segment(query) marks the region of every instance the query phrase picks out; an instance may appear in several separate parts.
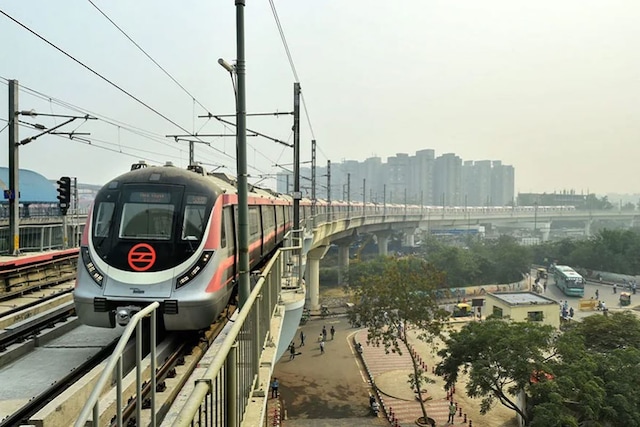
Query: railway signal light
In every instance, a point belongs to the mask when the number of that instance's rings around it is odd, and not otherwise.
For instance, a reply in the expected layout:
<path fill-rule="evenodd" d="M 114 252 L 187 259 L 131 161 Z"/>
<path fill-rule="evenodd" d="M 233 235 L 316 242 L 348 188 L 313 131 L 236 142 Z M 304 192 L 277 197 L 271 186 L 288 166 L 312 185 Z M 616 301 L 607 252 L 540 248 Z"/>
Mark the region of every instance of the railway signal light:
<path fill-rule="evenodd" d="M 62 215 L 66 215 L 71 203 L 71 178 L 67 176 L 62 176 L 57 182 L 58 186 L 57 190 L 58 194 L 57 198 L 59 201 L 59 207 L 61 211 Z"/>

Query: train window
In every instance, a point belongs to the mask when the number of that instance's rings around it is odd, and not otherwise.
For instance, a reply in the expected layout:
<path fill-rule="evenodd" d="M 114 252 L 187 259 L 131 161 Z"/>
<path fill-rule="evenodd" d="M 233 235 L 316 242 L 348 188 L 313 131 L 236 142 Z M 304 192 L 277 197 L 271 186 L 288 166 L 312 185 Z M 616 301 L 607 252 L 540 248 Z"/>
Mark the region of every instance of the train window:
<path fill-rule="evenodd" d="M 150 203 L 124 203 L 120 228 L 120 238 L 125 238 L 169 240 L 171 237 L 175 206 L 171 204 Z"/>
<path fill-rule="evenodd" d="M 229 233 L 229 241 L 233 247 L 233 234 L 232 236 L 233 231 L 231 231 L 233 226 L 231 216 L 231 208 L 232 207 L 228 206 L 222 210 L 222 227 L 220 230 L 220 248 L 227 248 L 227 233 Z"/>
<path fill-rule="evenodd" d="M 207 197 L 199 195 L 187 195 L 184 216 L 184 220 L 182 230 L 182 240 L 194 240 L 198 241 L 202 239 L 206 225 L 206 209 Z"/>
<path fill-rule="evenodd" d="M 182 240 L 201 240 L 206 224 L 204 220 L 206 206 L 202 205 L 187 205 L 185 208 L 183 228 L 182 229 Z"/>
<path fill-rule="evenodd" d="M 251 236 L 253 236 L 259 234 L 260 226 L 260 220 L 259 216 L 258 207 L 250 207 L 249 210 L 249 232 Z"/>
<path fill-rule="evenodd" d="M 101 202 L 98 207 L 94 229 L 94 236 L 99 237 L 107 237 L 113 216 L 115 208 L 115 202 Z"/>
<path fill-rule="evenodd" d="M 220 247 L 225 249 L 226 245 L 226 222 L 227 210 L 223 209 L 221 213 L 221 226 L 220 243 Z"/>
<path fill-rule="evenodd" d="M 274 207 L 272 206 L 262 206 L 263 220 L 263 228 L 265 232 L 271 232 L 275 228 Z"/>

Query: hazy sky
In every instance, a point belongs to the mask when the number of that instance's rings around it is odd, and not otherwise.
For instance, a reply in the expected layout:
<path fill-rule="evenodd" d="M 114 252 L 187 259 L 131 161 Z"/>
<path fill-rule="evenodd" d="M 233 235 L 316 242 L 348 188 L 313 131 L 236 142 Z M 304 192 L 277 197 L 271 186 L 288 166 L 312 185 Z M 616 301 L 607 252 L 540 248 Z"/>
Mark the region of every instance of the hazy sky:
<path fill-rule="evenodd" d="M 640 119 L 640 2 L 629 0 L 525 0 L 409 0 L 404 2 L 373 0 L 274 0 L 300 80 L 319 150 L 318 164 L 377 156 L 383 157 L 432 147 L 438 155 L 453 151 L 465 160 L 497 159 L 516 168 L 516 192 L 573 190 L 599 192 L 640 192 L 636 174 L 640 150 Z M 106 13 L 207 108 L 199 106 L 120 33 L 87 1 L 3 0 L 0 8 L 189 131 L 234 134 L 234 129 L 195 116 L 207 113 L 222 114 L 236 111 L 230 76 L 215 62 L 221 57 L 231 62 L 235 57 L 235 9 L 233 1 L 93 0 Z M 84 123 L 77 132 L 91 132 L 92 145 L 49 135 L 20 148 L 21 167 L 35 170 L 52 179 L 64 175 L 77 176 L 81 182 L 101 184 L 127 170 L 139 158 L 158 164 L 168 160 L 185 167 L 188 156 L 186 143 L 175 143 L 163 135 L 184 132 L 136 102 L 0 14 L 0 93 L 0 119 L 7 119 L 7 78 L 19 79 L 20 84 L 45 94 L 44 100 L 21 90 L 20 107 L 46 113 L 71 114 L 48 97 L 71 103 L 108 120 L 122 122 L 120 128 L 103 120 Z M 294 80 L 268 0 L 246 0 L 247 100 L 249 112 L 292 111 Z M 272 165 L 291 162 L 292 150 L 264 139 L 249 138 L 249 172 L 254 183 L 261 175 L 280 171 Z M 234 138 L 217 138 L 211 143 L 218 151 L 203 145 L 196 146 L 196 160 L 226 167 L 225 171 L 235 175 Z M 248 127 L 286 141 L 291 138 L 291 117 L 248 118 Z M 311 134 L 304 112 L 302 116 L 302 160 L 309 160 Z M 0 165 L 7 166 L 6 129 L 1 134 Z M 40 117 L 30 121 L 51 126 L 62 120 Z M 130 131 L 134 126 L 154 135 L 150 140 Z M 21 127 L 21 139 L 34 133 Z M 82 120 L 64 128 L 73 131 Z"/>

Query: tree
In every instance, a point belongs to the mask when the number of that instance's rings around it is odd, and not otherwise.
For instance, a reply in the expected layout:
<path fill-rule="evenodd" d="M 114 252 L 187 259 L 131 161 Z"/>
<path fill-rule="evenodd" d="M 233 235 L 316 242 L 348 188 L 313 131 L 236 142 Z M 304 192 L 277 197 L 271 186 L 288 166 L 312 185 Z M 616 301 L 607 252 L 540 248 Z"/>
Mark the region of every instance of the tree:
<path fill-rule="evenodd" d="M 443 281 L 443 274 L 431 264 L 421 258 L 411 256 L 400 258 L 382 257 L 372 261 L 359 263 L 356 268 L 349 270 L 349 285 L 347 290 L 355 297 L 356 305 L 349 313 L 350 321 L 359 323 L 367 328 L 367 342 L 377 346 L 383 345 L 387 353 L 401 354 L 409 347 L 408 336 L 405 332 L 407 328 L 411 327 L 419 331 L 418 339 L 430 342 L 441 333 L 449 313 L 439 308 L 435 298 L 435 291 Z M 413 367 L 413 373 L 409 379 L 410 386 L 416 390 L 420 403 L 425 425 L 429 420 L 422 396 L 423 386 L 428 380 L 413 352 L 409 352 Z"/>
<path fill-rule="evenodd" d="M 629 311 L 602 316 L 596 315 L 587 317 L 581 322 L 576 324 L 558 338 L 556 346 L 556 357 L 549 360 L 547 367 L 554 375 L 554 379 L 536 384 L 531 387 L 533 408 L 533 416 L 532 427 L 588 425 L 599 426 L 623 426 L 640 425 L 640 397 L 636 391 L 640 378 L 640 320 Z M 557 420 L 564 420 L 561 424 Z"/>
<path fill-rule="evenodd" d="M 483 322 L 472 322 L 466 325 L 458 332 L 453 332 L 445 342 L 446 347 L 437 352 L 442 359 L 436 368 L 436 374 L 443 376 L 447 386 L 454 386 L 461 372 L 469 375 L 466 390 L 469 397 L 482 397 L 481 413 L 486 414 L 497 401 L 520 415 L 527 426 L 530 421 L 526 411 L 518 407 L 512 396 L 526 389 L 533 374 L 544 372 L 545 355 L 550 350 L 554 330 L 551 326 L 528 322 L 512 322 L 491 318 Z"/>

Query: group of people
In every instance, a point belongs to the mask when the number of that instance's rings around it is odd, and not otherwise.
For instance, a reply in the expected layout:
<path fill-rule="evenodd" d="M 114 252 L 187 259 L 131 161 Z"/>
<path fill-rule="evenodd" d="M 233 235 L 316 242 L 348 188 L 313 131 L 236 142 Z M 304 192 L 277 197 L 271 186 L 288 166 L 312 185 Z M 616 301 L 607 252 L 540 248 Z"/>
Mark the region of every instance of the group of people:
<path fill-rule="evenodd" d="M 623 283 L 621 286 L 625 289 L 634 293 L 632 294 L 636 294 L 637 286 L 637 284 L 635 280 L 629 280 L 623 279 Z M 615 294 L 617 289 L 617 285 L 615 282 L 613 285 L 613 293 Z"/>
<path fill-rule="evenodd" d="M 560 301 L 562 318 L 573 318 L 574 314 L 574 309 L 573 307 L 569 307 L 568 300 L 564 300 L 566 301 Z"/>
<path fill-rule="evenodd" d="M 325 344 L 327 340 L 327 330 L 325 325 L 323 325 L 323 327 L 318 339 L 319 341 L 320 350 L 321 354 L 324 354 Z M 332 340 L 334 340 L 335 332 L 335 327 L 332 325 L 330 329 L 331 339 Z"/>
<path fill-rule="evenodd" d="M 322 330 L 318 338 L 319 346 L 321 354 L 324 354 L 325 347 L 325 343 L 327 340 L 327 336 L 329 332 L 332 341 L 334 339 L 336 331 L 334 326 L 332 325 L 328 332 L 325 325 L 323 325 Z M 290 355 L 289 360 L 294 360 L 296 355 L 302 354 L 298 352 L 297 353 L 295 343 L 292 341 L 289 346 L 289 351 Z M 299 335 L 300 341 L 299 348 L 305 345 L 306 334 L 301 330 Z"/>

